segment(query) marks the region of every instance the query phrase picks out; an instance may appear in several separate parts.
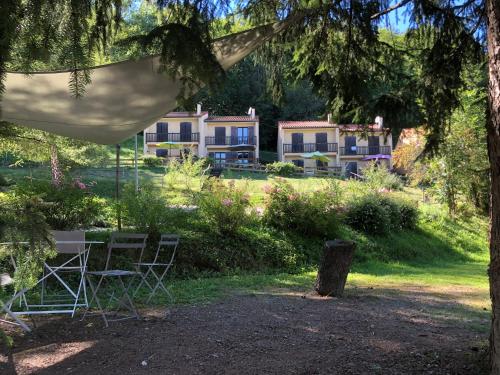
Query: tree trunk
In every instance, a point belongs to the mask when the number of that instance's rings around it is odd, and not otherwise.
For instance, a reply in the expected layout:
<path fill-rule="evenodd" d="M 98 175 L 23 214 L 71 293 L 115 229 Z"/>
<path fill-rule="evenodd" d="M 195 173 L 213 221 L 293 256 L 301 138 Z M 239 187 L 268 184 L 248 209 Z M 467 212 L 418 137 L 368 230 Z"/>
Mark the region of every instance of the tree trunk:
<path fill-rule="evenodd" d="M 486 4 L 487 10 L 488 67 L 489 73 L 488 102 L 487 129 L 488 152 L 490 164 L 491 183 L 490 198 L 490 262 L 489 271 L 490 293 L 492 304 L 492 316 L 490 336 L 490 374 L 500 374 L 500 0 L 487 0 Z"/>
<path fill-rule="evenodd" d="M 334 241 L 327 241 L 324 248 L 323 257 L 318 272 L 315 286 L 315 290 L 322 296 L 332 296 L 341 297 L 343 293 L 345 285 L 352 261 L 356 245 L 353 241 L 336 240 Z"/>
<path fill-rule="evenodd" d="M 55 144 L 51 144 L 50 146 L 51 160 L 51 170 L 52 182 L 54 186 L 59 187 L 61 186 L 63 177 L 62 172 L 61 172 L 59 163 L 58 156 L 57 146 Z"/>

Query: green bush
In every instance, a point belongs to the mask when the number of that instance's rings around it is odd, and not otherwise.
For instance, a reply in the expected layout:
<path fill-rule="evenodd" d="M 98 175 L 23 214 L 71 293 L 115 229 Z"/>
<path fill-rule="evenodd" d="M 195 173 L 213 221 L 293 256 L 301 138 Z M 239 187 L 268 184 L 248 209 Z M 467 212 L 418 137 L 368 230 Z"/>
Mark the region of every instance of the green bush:
<path fill-rule="evenodd" d="M 4 176 L 0 174 L 0 187 L 6 187 L 10 185 L 11 184 Z"/>
<path fill-rule="evenodd" d="M 291 184 L 279 178 L 272 186 L 266 186 L 265 191 L 267 195 L 266 200 L 266 206 L 263 219 L 266 224 L 272 227 L 283 230 L 291 230 L 304 235 L 320 236 L 325 237 L 333 236 L 337 228 L 337 215 L 335 210 L 333 193 L 329 189 L 317 191 L 313 193 L 298 193 Z"/>
<path fill-rule="evenodd" d="M 154 156 L 147 156 L 143 158 L 143 162 L 146 167 L 154 168 L 155 167 L 160 167 L 163 165 L 164 161 L 162 158 Z"/>
<path fill-rule="evenodd" d="M 359 200 L 351 202 L 348 206 L 346 217 L 346 223 L 355 229 L 370 234 L 378 234 L 382 235 L 387 234 L 390 230 L 413 229 L 416 227 L 418 219 L 418 211 L 417 207 L 409 202 L 395 199 L 387 195 L 377 194 L 367 194 Z"/>
<path fill-rule="evenodd" d="M 245 224 L 248 220 L 247 208 L 249 208 L 249 197 L 244 189 L 237 188 L 233 181 L 227 185 L 219 179 L 212 179 L 207 181 L 204 191 L 199 194 L 197 201 L 201 215 L 211 226 L 218 234 L 234 236 L 241 226 Z"/>
<path fill-rule="evenodd" d="M 368 167 L 364 168 L 362 172 L 365 182 L 369 185 L 370 189 L 375 190 L 380 190 L 384 189 L 391 190 L 403 190 L 403 185 L 402 180 L 396 175 L 392 173 L 384 166 L 380 166 L 373 162 L 368 165 Z"/>
<path fill-rule="evenodd" d="M 179 276 L 193 276 L 200 277 L 201 273 L 211 274 L 216 273 L 231 273 L 245 271 L 257 271 L 261 272 L 273 269 L 278 269 L 290 272 L 296 271 L 302 266 L 318 262 L 320 257 L 323 244 L 323 240 L 306 238 L 292 234 L 273 230 L 265 227 L 251 226 L 242 227 L 235 235 L 230 237 L 213 232 L 209 226 L 200 227 L 195 221 L 196 214 L 192 213 L 192 227 L 177 230 L 181 238 L 180 246 L 174 267 L 174 273 Z"/>
<path fill-rule="evenodd" d="M 135 192 L 135 186 L 131 184 L 125 185 L 120 205 L 122 209 L 123 218 L 126 225 L 133 227 L 137 231 L 147 233 L 152 237 L 155 238 L 160 234 L 163 227 L 168 224 L 170 216 L 165 197 L 162 195 L 160 190 L 150 183 L 143 183 L 138 192 Z"/>
<path fill-rule="evenodd" d="M 400 222 L 401 228 L 406 229 L 415 229 L 418 222 L 419 212 L 417 207 L 409 202 L 403 202 L 405 201 L 399 203 L 400 218 Z"/>
<path fill-rule="evenodd" d="M 40 205 L 42 212 L 45 217 L 48 224 L 53 230 L 71 230 L 79 228 L 86 228 L 104 220 L 104 200 L 96 196 L 91 190 L 91 186 L 83 184 L 78 178 L 73 180 L 65 180 L 61 186 L 57 187 L 48 181 L 43 181 L 33 180 L 17 184 L 14 190 L 14 194 L 21 199 L 30 199 L 35 196 L 41 198 L 46 204 Z"/>
<path fill-rule="evenodd" d="M 399 202 L 392 198 L 386 195 L 377 195 L 377 198 L 389 217 L 390 229 L 393 230 L 397 230 L 401 229 L 401 208 Z"/>
<path fill-rule="evenodd" d="M 370 234 L 386 235 L 391 228 L 391 222 L 387 208 L 381 201 L 378 195 L 372 194 L 367 194 L 359 200 L 351 202 L 348 206 L 346 214 L 346 223 L 354 229 Z"/>
<path fill-rule="evenodd" d="M 297 172 L 297 168 L 296 167 L 293 163 L 289 162 L 277 162 L 279 161 L 272 163 L 266 165 L 266 172 L 280 176 L 285 177 L 291 176 L 295 174 Z"/>

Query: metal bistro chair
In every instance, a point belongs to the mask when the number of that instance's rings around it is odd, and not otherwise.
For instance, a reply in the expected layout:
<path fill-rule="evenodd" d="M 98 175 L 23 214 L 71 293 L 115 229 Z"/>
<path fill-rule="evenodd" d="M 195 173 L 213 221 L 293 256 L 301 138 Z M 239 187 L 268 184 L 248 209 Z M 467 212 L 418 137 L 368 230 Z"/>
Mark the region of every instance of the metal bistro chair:
<path fill-rule="evenodd" d="M 150 294 L 146 301 L 147 304 L 160 289 L 173 301 L 173 297 L 164 283 L 163 280 L 166 276 L 169 270 L 173 264 L 180 238 L 177 234 L 162 234 L 153 260 L 152 262 L 143 262 L 142 259 L 135 265 L 141 274 L 141 280 L 134 293 L 135 296 L 144 283 L 149 288 Z M 164 258 L 164 262 L 161 262 L 160 258 Z M 152 277 L 152 283 L 148 282 Z M 162 251 L 165 255 L 161 256 Z"/>
<path fill-rule="evenodd" d="M 128 251 L 140 252 L 138 259 L 140 263 L 143 255 L 148 234 L 124 233 L 116 232 L 112 234 L 108 247 L 108 253 L 104 270 L 86 272 L 86 278 L 89 284 L 92 294 L 89 306 L 82 319 L 86 316 L 94 299 L 107 328 L 108 322 L 134 318 L 138 319 L 139 315 L 129 294 L 131 283 L 136 276 L 141 276 L 140 271 L 129 269 L 117 269 L 112 267 L 112 258 L 116 261 L 117 253 Z M 104 307 L 98 294 L 103 285 L 108 299 Z M 111 319 L 107 316 L 118 316 L 120 306 L 128 310 L 129 314 Z M 98 283 L 94 284 L 92 276 L 100 277 Z M 117 304 L 114 310 L 111 305 L 114 300 Z M 126 284 L 122 278 L 130 278 Z M 117 283 L 111 284 L 114 279 Z M 134 268 L 132 264 L 130 268 Z"/>
<path fill-rule="evenodd" d="M 73 317 L 77 307 L 87 307 L 88 303 L 87 298 L 87 294 L 84 275 L 90 248 L 90 244 L 86 248 L 85 235 L 85 231 L 77 230 L 73 231 L 51 231 L 56 243 L 55 248 L 59 258 L 66 257 L 67 261 L 63 263 L 46 262 L 44 266 L 41 296 L 41 304 L 37 307 L 52 307 L 67 308 Z M 49 281 L 48 275 L 52 275 L 57 281 L 56 286 L 62 287 L 57 294 L 49 294 L 47 291 L 47 284 Z M 71 285 L 71 276 L 65 277 L 66 274 L 79 274 L 78 283 L 78 287 Z M 83 301 L 80 301 L 80 295 L 83 295 Z"/>
<path fill-rule="evenodd" d="M 0 314 L 6 313 L 5 319 L 0 319 L 0 321 L 11 324 L 18 325 L 28 332 L 31 332 L 31 329 L 21 320 L 17 316 L 17 315 L 10 310 L 12 304 L 16 298 L 20 295 L 17 293 L 8 300 L 9 301 L 4 302 L 0 300 Z M 13 284 L 14 282 L 10 275 L 6 273 L 2 273 L 0 276 L 0 287 L 4 287 Z M 7 320 L 6 317 L 10 317 L 13 321 Z M 20 292 L 24 293 L 28 289 L 24 289 Z"/>

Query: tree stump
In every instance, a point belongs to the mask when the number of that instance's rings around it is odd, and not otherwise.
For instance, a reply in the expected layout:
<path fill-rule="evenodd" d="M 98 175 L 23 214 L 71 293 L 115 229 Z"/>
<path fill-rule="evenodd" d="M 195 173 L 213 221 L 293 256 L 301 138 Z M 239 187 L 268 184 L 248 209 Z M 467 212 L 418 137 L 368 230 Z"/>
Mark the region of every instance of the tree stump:
<path fill-rule="evenodd" d="M 320 296 L 330 296 L 341 297 L 343 293 L 345 285 L 352 261 L 356 243 L 352 241 L 338 240 L 327 241 L 324 248 L 323 255 L 318 272 L 315 285 L 315 289 Z"/>

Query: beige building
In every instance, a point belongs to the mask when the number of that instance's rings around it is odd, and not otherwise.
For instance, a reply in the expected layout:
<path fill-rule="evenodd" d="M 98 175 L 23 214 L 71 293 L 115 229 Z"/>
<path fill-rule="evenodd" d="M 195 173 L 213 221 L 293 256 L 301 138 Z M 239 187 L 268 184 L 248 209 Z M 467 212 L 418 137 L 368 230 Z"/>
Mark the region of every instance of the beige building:
<path fill-rule="evenodd" d="M 259 156 L 259 120 L 254 108 L 249 108 L 249 114 L 244 116 L 212 116 L 201 110 L 201 105 L 197 105 L 197 112 L 169 112 L 159 121 L 144 130 L 144 154 L 165 157 L 179 157 L 182 152 L 191 152 L 200 157 L 210 157 L 214 159 L 216 164 L 234 163 L 247 164 L 258 162 Z M 163 142 L 172 142 L 172 147 L 167 149 L 156 147 Z"/>
<path fill-rule="evenodd" d="M 327 169 L 336 174 L 342 174 L 346 175 L 357 174 L 369 163 L 371 159 L 384 164 L 389 168 L 392 168 L 391 156 L 392 152 L 392 137 L 389 129 L 383 128 L 383 121 L 382 117 L 377 117 L 374 124 L 335 124 L 330 121 L 279 121 L 278 126 L 278 157 L 280 161 L 292 162 L 298 166 L 304 167 L 305 171 L 317 169 Z M 319 151 L 330 159 L 328 163 L 319 161 L 309 158 L 304 158 L 303 154 Z"/>

